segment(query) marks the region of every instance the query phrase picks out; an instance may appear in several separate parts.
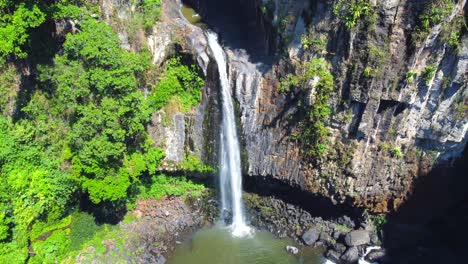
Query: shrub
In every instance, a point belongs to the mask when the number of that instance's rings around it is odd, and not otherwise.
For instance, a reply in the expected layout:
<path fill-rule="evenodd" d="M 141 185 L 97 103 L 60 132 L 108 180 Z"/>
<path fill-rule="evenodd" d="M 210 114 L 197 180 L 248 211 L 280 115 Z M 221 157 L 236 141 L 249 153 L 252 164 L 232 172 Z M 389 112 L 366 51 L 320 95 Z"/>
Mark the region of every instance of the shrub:
<path fill-rule="evenodd" d="M 413 43 L 416 44 L 420 43 L 429 33 L 430 29 L 440 22 L 452 12 L 454 8 L 454 4 L 452 0 L 432 0 L 427 3 L 418 18 L 419 22 L 413 35 Z"/>
<path fill-rule="evenodd" d="M 360 19 L 371 16 L 373 11 L 373 7 L 371 5 L 368 0 L 350 0 L 352 1 L 344 0 L 339 0 L 334 7 L 333 12 L 338 17 L 343 20 L 347 29 L 351 29 L 354 28 L 359 20 Z"/>
<path fill-rule="evenodd" d="M 187 111 L 192 107 L 198 105 L 201 100 L 202 94 L 202 89 L 204 85 L 204 80 L 199 76 L 195 65 L 187 66 L 180 63 L 180 58 L 171 58 L 168 63 L 160 81 L 149 95 L 148 98 L 150 105 L 153 109 L 159 109 L 167 105 L 171 99 L 175 96 L 179 98 L 182 104 L 182 111 Z"/>
<path fill-rule="evenodd" d="M 424 80 L 426 85 L 429 85 L 430 81 L 434 78 L 436 71 L 436 67 L 433 65 L 430 65 L 426 66 L 422 75 L 423 80 Z"/>
<path fill-rule="evenodd" d="M 401 149 L 398 147 L 393 147 L 395 148 L 391 149 L 391 155 L 396 158 L 401 158 L 403 155 Z"/>
<path fill-rule="evenodd" d="M 416 71 L 412 70 L 411 70 L 407 72 L 406 77 L 406 82 L 409 84 L 413 84 L 418 75 Z"/>

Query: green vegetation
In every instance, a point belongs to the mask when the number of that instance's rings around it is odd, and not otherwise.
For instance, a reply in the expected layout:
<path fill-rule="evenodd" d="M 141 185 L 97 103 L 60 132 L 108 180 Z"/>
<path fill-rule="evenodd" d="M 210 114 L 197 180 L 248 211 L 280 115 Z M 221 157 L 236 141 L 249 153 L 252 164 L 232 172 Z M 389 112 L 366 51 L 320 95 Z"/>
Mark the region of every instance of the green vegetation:
<path fill-rule="evenodd" d="M 384 74 L 383 70 L 388 61 L 388 57 L 386 53 L 385 54 L 386 47 L 380 47 L 374 43 L 370 42 L 367 47 L 366 52 L 367 50 L 367 65 L 363 73 L 363 77 L 367 78 L 371 78 L 376 76 L 380 76 Z"/>
<path fill-rule="evenodd" d="M 179 165 L 182 170 L 188 172 L 195 172 L 208 173 L 216 171 L 211 167 L 207 165 L 203 164 L 203 162 L 197 156 L 193 155 L 186 155 L 184 158 L 183 162 Z"/>
<path fill-rule="evenodd" d="M 352 1 L 344 0 L 339 0 L 334 7 L 333 12 L 337 17 L 343 21 L 347 29 L 349 30 L 355 27 L 360 19 L 369 19 L 373 17 L 373 13 L 374 11 L 372 6 L 368 0 L 350 0 Z"/>
<path fill-rule="evenodd" d="M 161 0 L 140 0 L 137 6 L 139 12 L 137 13 L 142 15 L 143 19 L 143 25 L 146 31 L 149 32 L 152 28 L 156 21 L 159 19 L 161 11 Z"/>
<path fill-rule="evenodd" d="M 10 64 L 5 65 L 0 65 L 0 114 L 7 115 L 10 110 L 10 105 L 16 100 L 17 94 L 16 94 L 19 87 L 19 82 L 20 77 L 15 67 Z"/>
<path fill-rule="evenodd" d="M 376 229 L 378 231 L 382 230 L 383 227 L 386 223 L 387 225 L 388 220 L 385 215 L 377 215 L 372 217 L 372 222 L 373 222 Z"/>
<path fill-rule="evenodd" d="M 374 71 L 371 67 L 367 66 L 364 70 L 363 75 L 364 78 L 370 78 L 374 76 Z"/>
<path fill-rule="evenodd" d="M 59 262 L 91 245 L 99 252 L 107 251 L 102 239 L 124 237 L 119 227 L 104 224 L 97 226 L 93 217 L 77 210 L 81 200 L 90 203 L 89 210 L 110 215 L 132 207 L 137 199 L 154 198 L 159 199 L 166 196 L 200 195 L 204 187 L 182 177 L 162 175 L 157 171 L 165 155 L 162 150 L 155 147 L 146 130 L 151 113 L 167 106 L 171 100 L 179 100 L 182 110 L 187 111 L 200 102 L 203 83 L 195 66 L 188 66 L 179 58 L 173 58 L 160 69 L 151 64 L 151 55 L 145 47 L 132 52 L 122 49 L 119 38 L 112 28 L 99 20 L 99 8 L 88 1 L 72 0 L 45 1 L 27 0 L 23 1 L 0 1 L 0 233 L 0 263 L 54 263 Z M 65 35 L 65 41 L 41 48 L 32 46 L 38 35 L 52 35 L 51 29 L 42 24 L 65 18 L 72 18 L 79 30 Z M 137 16 L 143 17 L 142 27 L 151 27 L 159 16 L 161 0 L 134 1 Z M 181 169 L 193 172 L 207 172 L 213 170 L 193 157 L 188 155 Z M 34 73 L 23 84 L 22 63 L 18 59 L 27 59 L 28 70 Z M 142 87 L 149 87 L 149 96 L 145 98 Z"/>
<path fill-rule="evenodd" d="M 345 233 L 352 231 L 352 229 L 346 226 L 338 224 L 336 224 L 336 229 L 337 229 L 343 232 L 347 232 Z"/>
<path fill-rule="evenodd" d="M 325 54 L 326 52 L 327 43 L 327 39 L 325 35 L 319 34 L 316 37 L 312 32 L 308 34 L 304 34 L 301 38 L 301 46 L 303 50 L 309 50 L 315 52 L 319 54 Z"/>
<path fill-rule="evenodd" d="M 465 18 L 462 16 L 457 16 L 449 23 L 444 24 L 441 29 L 440 34 L 442 42 L 446 43 L 452 48 L 457 51 L 458 51 L 459 46 L 461 38 L 464 30 L 465 32 L 468 28 Z"/>
<path fill-rule="evenodd" d="M 453 0 L 432 0 L 428 1 L 420 15 L 419 14 L 418 23 L 415 32 L 413 35 L 413 43 L 417 44 L 422 42 L 424 38 L 426 38 L 429 33 L 431 28 L 443 21 L 444 18 L 448 16 L 452 12 L 454 8 L 454 4 Z"/>
<path fill-rule="evenodd" d="M 171 99 L 177 98 L 180 102 L 182 111 L 188 111 L 193 106 L 198 105 L 201 100 L 202 93 L 201 91 L 204 84 L 204 80 L 199 75 L 196 70 L 195 65 L 189 67 L 182 64 L 180 58 L 173 58 L 168 61 L 164 72 L 160 81 L 149 95 L 148 99 L 151 107 L 157 109 L 164 107 L 169 103 Z"/>
<path fill-rule="evenodd" d="M 39 7 L 37 1 L 1 1 L 0 4 L 1 15 L 0 24 L 0 61 L 5 59 L 9 54 L 20 58 L 24 58 L 28 55 L 25 51 L 25 45 L 29 39 L 29 30 L 40 26 L 46 19 L 46 15 Z"/>
<path fill-rule="evenodd" d="M 165 196 L 180 196 L 184 197 L 189 194 L 194 197 L 198 197 L 202 195 L 202 191 L 206 188 L 203 185 L 194 183 L 194 182 L 183 177 L 167 176 L 163 174 L 161 175 L 153 176 L 151 184 L 149 187 L 143 187 L 139 190 L 141 191 L 138 197 L 144 199 L 153 198 L 160 199 Z"/>
<path fill-rule="evenodd" d="M 433 65 L 427 65 L 424 70 L 424 71 L 422 75 L 423 80 L 424 80 L 426 85 L 429 85 L 430 81 L 434 78 L 436 71 L 436 67 Z"/>
<path fill-rule="evenodd" d="M 391 149 L 391 155 L 396 158 L 402 158 L 403 156 L 402 152 L 400 148 L 401 147 L 395 147 Z"/>
<path fill-rule="evenodd" d="M 412 84 L 414 83 L 416 79 L 418 74 L 417 73 L 416 71 L 412 70 L 411 70 L 407 72 L 406 77 L 406 81 L 408 84 Z"/>
<path fill-rule="evenodd" d="M 314 92 L 313 102 L 310 103 L 310 107 L 305 107 L 306 117 L 304 121 L 299 123 L 300 135 L 300 139 L 305 146 L 304 152 L 307 156 L 319 159 L 324 155 L 327 149 L 327 143 L 328 129 L 326 125 L 328 119 L 331 114 L 331 110 L 328 102 L 330 94 L 334 87 L 334 82 L 332 74 L 328 70 L 329 66 L 324 58 L 315 58 L 310 61 L 297 66 L 296 74 L 289 74 L 281 80 L 280 92 L 288 92 L 292 89 L 303 90 L 307 88 L 312 80 L 317 81 L 312 88 Z M 299 104 L 300 108 L 305 106 Z"/>

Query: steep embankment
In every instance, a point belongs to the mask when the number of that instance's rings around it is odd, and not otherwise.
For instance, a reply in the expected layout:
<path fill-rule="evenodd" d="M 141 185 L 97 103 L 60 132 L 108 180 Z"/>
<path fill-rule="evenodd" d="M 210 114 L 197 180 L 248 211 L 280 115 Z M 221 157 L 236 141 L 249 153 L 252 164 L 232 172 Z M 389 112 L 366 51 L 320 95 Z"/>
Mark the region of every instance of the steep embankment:
<path fill-rule="evenodd" d="M 187 2 L 199 10 L 209 27 L 219 32 L 226 46 L 231 83 L 239 108 L 239 122 L 243 137 L 244 173 L 255 179 L 278 180 L 284 184 L 326 197 L 334 202 L 363 207 L 378 213 L 387 212 L 399 207 L 411 191 L 416 179 L 427 174 L 435 164 L 441 164 L 459 155 L 464 149 L 468 125 L 466 114 L 466 79 L 468 40 L 463 24 L 466 1 L 351 1 L 232 1 L 228 4 L 200 0 Z M 202 140 L 201 135 L 216 135 L 213 116 L 219 116 L 216 92 L 211 85 L 217 81 L 212 68 L 212 59 L 202 32 L 193 26 L 181 23 L 182 31 L 186 33 L 188 48 L 195 55 L 208 80 L 204 101 L 194 116 L 185 120 L 174 115 L 172 128 L 173 137 L 183 141 L 166 148 L 169 154 L 176 144 L 179 152 L 195 153 L 207 161 L 216 161 L 215 153 L 216 137 L 210 136 Z M 328 70 L 333 76 L 334 84 L 330 92 L 322 87 Z M 165 3 L 167 8 L 175 3 Z"/>

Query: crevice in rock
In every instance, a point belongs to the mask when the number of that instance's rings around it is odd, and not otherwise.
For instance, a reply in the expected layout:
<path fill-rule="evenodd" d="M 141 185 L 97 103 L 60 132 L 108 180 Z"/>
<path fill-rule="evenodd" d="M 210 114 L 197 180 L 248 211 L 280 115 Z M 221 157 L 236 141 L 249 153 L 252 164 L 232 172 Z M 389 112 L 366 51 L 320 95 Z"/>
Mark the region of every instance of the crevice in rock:
<path fill-rule="evenodd" d="M 350 137 L 355 138 L 357 135 L 358 129 L 361 122 L 364 111 L 365 111 L 366 105 L 367 104 L 355 101 L 351 101 L 351 107 L 353 110 L 353 118 L 349 128 Z"/>

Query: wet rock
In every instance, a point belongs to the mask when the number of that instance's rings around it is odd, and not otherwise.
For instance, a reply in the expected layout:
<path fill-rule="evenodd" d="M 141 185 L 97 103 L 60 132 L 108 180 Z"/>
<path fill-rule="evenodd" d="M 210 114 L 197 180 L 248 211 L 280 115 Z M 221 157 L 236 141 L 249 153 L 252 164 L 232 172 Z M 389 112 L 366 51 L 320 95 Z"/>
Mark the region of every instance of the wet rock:
<path fill-rule="evenodd" d="M 299 249 L 293 246 L 286 246 L 286 251 L 294 255 L 297 255 L 299 253 Z"/>
<path fill-rule="evenodd" d="M 387 258 L 385 249 L 375 249 L 373 250 L 372 250 L 365 256 L 365 260 L 372 263 L 375 262 L 385 262 Z"/>
<path fill-rule="evenodd" d="M 349 217 L 345 215 L 346 216 L 342 216 L 338 218 L 337 222 L 341 225 L 345 226 L 351 229 L 353 229 L 355 228 L 355 224 L 353 220 Z"/>
<path fill-rule="evenodd" d="M 335 263 L 336 264 L 340 264 L 342 263 L 340 259 L 340 256 L 341 254 L 333 250 L 328 250 L 325 256 L 326 256 L 327 259 Z"/>
<path fill-rule="evenodd" d="M 358 246 L 360 245 L 367 244 L 371 241 L 370 240 L 369 232 L 368 232 L 364 230 L 354 230 L 356 231 L 352 231 L 345 236 L 345 242 L 347 246 Z"/>
<path fill-rule="evenodd" d="M 332 238 L 328 232 L 323 232 L 323 230 L 320 234 L 319 240 L 324 242 L 324 243 L 328 245 L 331 244 L 334 239 Z"/>
<path fill-rule="evenodd" d="M 154 263 L 159 264 L 164 264 L 166 263 L 166 259 L 163 255 L 159 255 L 156 259 L 156 262 Z"/>
<path fill-rule="evenodd" d="M 333 245 L 333 249 L 337 252 L 341 254 L 342 254 L 346 251 L 347 247 L 344 244 L 340 243 L 336 243 Z"/>
<path fill-rule="evenodd" d="M 371 232 L 370 235 L 370 243 L 373 245 L 379 245 L 380 243 L 379 237 L 378 236 L 376 232 Z"/>
<path fill-rule="evenodd" d="M 358 261 L 359 257 L 359 253 L 357 248 L 355 247 L 351 247 L 347 249 L 345 253 L 341 256 L 341 260 L 342 260 L 346 263 L 355 263 Z"/>
<path fill-rule="evenodd" d="M 319 238 L 319 232 L 316 228 L 312 228 L 308 230 L 302 235 L 302 238 L 303 242 L 307 245 L 313 245 Z"/>

